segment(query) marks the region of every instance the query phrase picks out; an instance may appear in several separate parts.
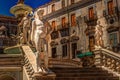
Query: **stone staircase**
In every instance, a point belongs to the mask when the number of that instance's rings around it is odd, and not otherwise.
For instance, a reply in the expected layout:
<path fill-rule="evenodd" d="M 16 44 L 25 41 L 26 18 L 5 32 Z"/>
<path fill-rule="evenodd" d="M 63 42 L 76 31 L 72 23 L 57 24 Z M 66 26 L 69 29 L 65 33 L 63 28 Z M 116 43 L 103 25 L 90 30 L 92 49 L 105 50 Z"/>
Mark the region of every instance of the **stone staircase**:
<path fill-rule="evenodd" d="M 88 67 L 82 68 L 80 60 L 79 62 L 74 60 L 64 59 L 49 59 L 49 69 L 53 71 L 56 74 L 50 75 L 41 75 L 37 73 L 38 74 L 35 74 L 36 70 L 36 64 L 35 59 L 36 61 L 34 53 L 32 51 L 29 46 L 22 46 L 22 47 L 24 54 L 24 68 L 26 71 L 26 75 L 28 76 L 27 79 L 23 79 L 26 80 L 119 80 L 119 75 L 114 74 L 113 76 L 114 71 L 115 72 L 120 73 L 120 56 L 115 54 L 114 53 L 107 50 L 102 49 L 94 51 L 95 57 L 95 66 L 93 67 Z M 107 70 L 108 68 L 110 70 Z M 106 67 L 107 69 L 105 69 Z M 34 74 L 34 78 L 33 76 Z"/>
<path fill-rule="evenodd" d="M 49 61 L 49 67 L 81 67 L 81 63 L 82 62 L 73 60 L 67 59 L 58 59 L 50 58 Z"/>
<path fill-rule="evenodd" d="M 32 66 L 29 61 L 29 60 L 25 55 L 24 63 L 25 61 L 25 66 L 24 64 L 23 68 L 25 72 L 25 74 L 28 74 L 26 75 L 29 79 L 30 80 L 35 80 L 33 78 L 34 70 Z"/>
<path fill-rule="evenodd" d="M 33 52 L 29 46 L 22 46 L 21 48 L 23 52 L 24 58 L 24 66 L 23 67 L 24 71 L 23 69 L 24 73 L 23 75 L 26 75 L 26 78 L 22 80 L 34 80 L 34 77 L 33 76 L 36 70 L 36 65 L 35 67 L 36 64 L 35 59 L 36 61 L 35 56 Z"/>
<path fill-rule="evenodd" d="M 54 67 L 49 69 L 53 70 L 52 71 L 56 73 L 56 79 L 54 80 L 119 80 L 119 77 L 116 76 L 111 73 L 107 72 L 109 71 L 103 70 L 103 69 L 99 67 L 85 68 L 74 68 L 76 67 L 72 68 L 73 67 L 69 68 L 71 67 L 66 68 L 68 67 Z"/>

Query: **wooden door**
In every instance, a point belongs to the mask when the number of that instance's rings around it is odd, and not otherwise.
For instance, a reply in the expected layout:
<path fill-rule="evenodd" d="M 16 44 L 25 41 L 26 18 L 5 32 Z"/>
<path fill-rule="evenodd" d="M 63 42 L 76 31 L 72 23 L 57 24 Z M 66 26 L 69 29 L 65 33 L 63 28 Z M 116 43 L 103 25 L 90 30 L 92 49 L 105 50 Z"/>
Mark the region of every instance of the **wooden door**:
<path fill-rule="evenodd" d="M 89 37 L 89 47 L 90 51 L 93 51 L 95 48 L 95 40 L 94 36 L 90 36 L 92 37 Z"/>

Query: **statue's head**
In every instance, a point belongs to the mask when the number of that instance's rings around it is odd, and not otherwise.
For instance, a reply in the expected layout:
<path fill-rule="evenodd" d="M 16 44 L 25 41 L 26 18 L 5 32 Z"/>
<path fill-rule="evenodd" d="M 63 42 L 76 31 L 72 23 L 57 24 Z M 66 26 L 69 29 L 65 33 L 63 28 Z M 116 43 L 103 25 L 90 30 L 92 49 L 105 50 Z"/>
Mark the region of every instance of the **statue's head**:
<path fill-rule="evenodd" d="M 30 13 L 27 11 L 26 11 L 24 12 L 24 16 L 26 16 Z"/>
<path fill-rule="evenodd" d="M 37 14 L 39 17 L 40 20 L 43 16 L 44 12 L 44 11 L 45 10 L 39 10 L 38 9 Z"/>

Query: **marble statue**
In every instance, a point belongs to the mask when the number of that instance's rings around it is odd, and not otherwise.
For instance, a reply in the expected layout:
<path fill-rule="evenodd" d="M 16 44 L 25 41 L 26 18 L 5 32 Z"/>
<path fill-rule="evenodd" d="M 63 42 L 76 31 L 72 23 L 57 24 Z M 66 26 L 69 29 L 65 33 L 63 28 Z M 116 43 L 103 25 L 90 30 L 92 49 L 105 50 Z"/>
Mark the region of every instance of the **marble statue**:
<path fill-rule="evenodd" d="M 30 36 L 30 18 L 28 16 L 29 12 L 27 11 L 26 10 L 24 16 L 21 21 L 18 25 L 21 29 L 22 27 L 22 30 L 20 32 L 21 35 L 23 32 L 23 37 L 22 35 L 23 39 L 23 44 L 29 44 L 30 38 L 29 34 Z"/>
<path fill-rule="evenodd" d="M 0 35 L 7 35 L 5 34 L 7 33 L 4 34 L 5 31 L 6 33 L 7 28 L 3 25 L 1 26 L 0 27 Z"/>
<path fill-rule="evenodd" d="M 48 69 L 45 64 L 44 59 L 45 59 L 45 55 L 47 55 L 47 41 L 49 38 L 48 34 L 49 35 L 47 28 L 47 27 L 51 27 L 49 26 L 44 25 L 47 23 L 45 21 L 44 23 L 43 17 L 42 19 L 44 11 L 42 10 L 40 10 L 34 13 L 34 20 L 32 22 L 32 29 L 31 36 L 31 40 L 35 46 L 36 50 L 37 50 L 36 55 L 36 59 L 37 71 L 42 73 L 46 73 L 48 70 Z"/>
<path fill-rule="evenodd" d="M 97 24 L 95 28 L 95 33 L 94 37 L 95 35 L 95 40 L 96 44 L 95 48 L 98 48 L 103 47 L 103 42 L 102 38 L 103 34 L 103 29 L 102 31 L 103 26 L 100 25 L 100 21 L 97 21 Z"/>

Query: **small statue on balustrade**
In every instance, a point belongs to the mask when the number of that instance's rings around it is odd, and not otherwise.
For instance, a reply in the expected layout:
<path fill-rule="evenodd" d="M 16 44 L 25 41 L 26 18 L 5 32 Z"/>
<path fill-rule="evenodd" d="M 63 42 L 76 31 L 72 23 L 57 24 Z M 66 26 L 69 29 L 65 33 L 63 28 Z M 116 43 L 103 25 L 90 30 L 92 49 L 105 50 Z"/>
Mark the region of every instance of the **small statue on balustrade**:
<path fill-rule="evenodd" d="M 95 36 L 94 34 L 95 38 L 95 42 L 96 44 L 95 48 L 100 48 L 104 46 L 102 37 L 103 35 L 103 29 L 102 31 L 103 26 L 100 25 L 100 21 L 97 21 L 97 24 L 95 28 Z"/>

